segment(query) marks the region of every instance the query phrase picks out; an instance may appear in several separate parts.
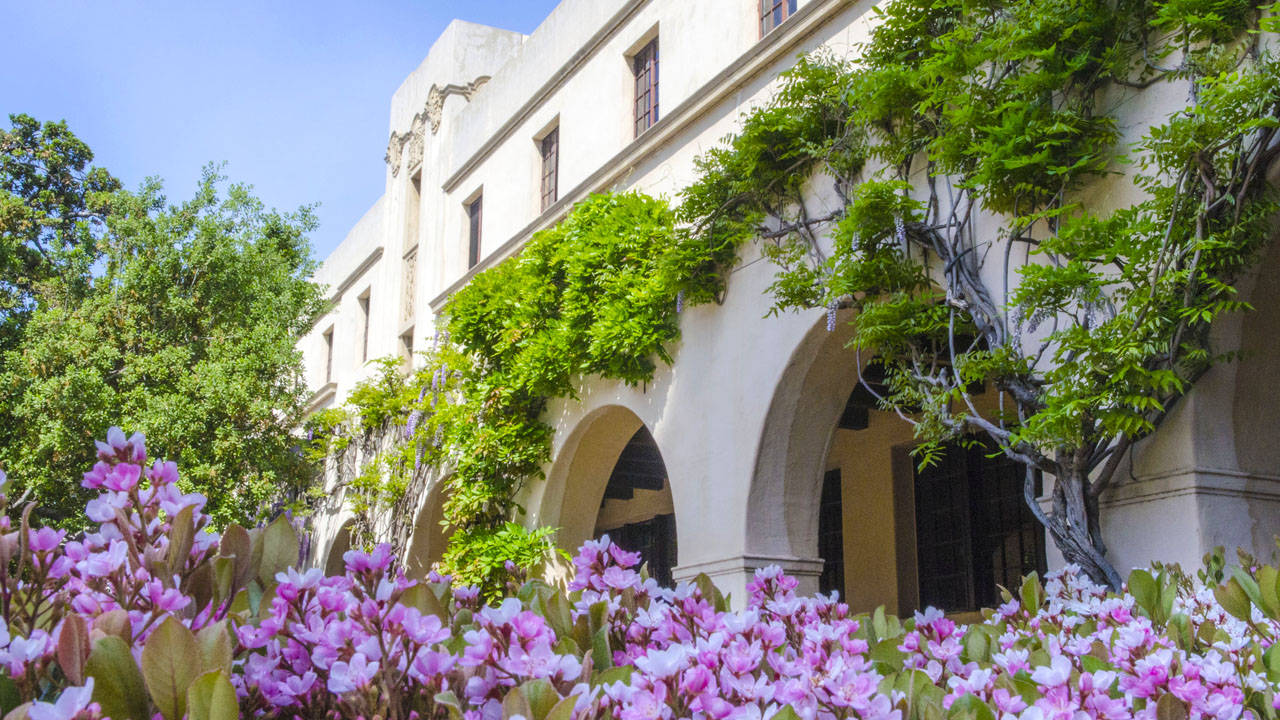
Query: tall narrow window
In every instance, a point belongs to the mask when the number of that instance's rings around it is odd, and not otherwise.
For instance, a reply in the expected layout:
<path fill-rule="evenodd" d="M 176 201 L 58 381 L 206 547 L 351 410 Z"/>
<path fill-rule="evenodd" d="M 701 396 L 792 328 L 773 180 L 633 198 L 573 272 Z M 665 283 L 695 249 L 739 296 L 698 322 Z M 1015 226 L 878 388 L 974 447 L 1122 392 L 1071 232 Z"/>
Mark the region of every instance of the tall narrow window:
<path fill-rule="evenodd" d="M 331 328 L 323 334 L 325 346 L 325 370 L 324 372 L 325 384 L 331 383 L 332 379 L 333 351 L 333 329 Z"/>
<path fill-rule="evenodd" d="M 633 57 L 633 69 L 635 81 L 634 125 L 636 138 L 659 120 L 658 88 L 658 41 L 656 37 Z"/>
<path fill-rule="evenodd" d="M 419 240 L 419 220 L 421 200 L 421 170 L 410 179 L 406 195 L 405 215 L 406 219 L 404 243 L 405 249 L 415 247 Z"/>
<path fill-rule="evenodd" d="M 837 468 L 825 473 L 821 493 L 819 517 L 818 542 L 819 557 L 825 562 L 819 580 L 819 588 L 822 593 L 829 593 L 836 589 L 844 596 L 844 573 L 841 480 L 841 470 Z"/>
<path fill-rule="evenodd" d="M 558 127 L 549 132 L 539 143 L 541 159 L 541 184 L 540 188 L 541 202 L 541 209 L 544 211 L 557 201 L 558 195 Z"/>
<path fill-rule="evenodd" d="M 368 359 L 369 327 L 370 323 L 370 294 L 366 291 L 358 300 L 360 310 L 361 332 L 361 363 L 365 363 Z"/>
<path fill-rule="evenodd" d="M 417 248 L 415 247 L 407 251 L 403 259 L 402 274 L 402 290 L 401 303 L 402 307 L 401 318 L 402 323 L 413 320 L 415 312 L 417 263 Z"/>
<path fill-rule="evenodd" d="M 479 196 L 466 206 L 469 223 L 468 238 L 469 242 L 468 249 L 468 268 L 476 265 L 480 258 L 482 215 L 482 206 L 483 196 Z"/>
<path fill-rule="evenodd" d="M 796 12 L 797 0 L 758 0 L 760 17 L 760 34 L 762 38 Z"/>
<path fill-rule="evenodd" d="M 411 328 L 400 336 L 400 352 L 401 358 L 405 365 L 411 367 L 412 365 L 414 348 L 413 337 L 414 330 Z"/>

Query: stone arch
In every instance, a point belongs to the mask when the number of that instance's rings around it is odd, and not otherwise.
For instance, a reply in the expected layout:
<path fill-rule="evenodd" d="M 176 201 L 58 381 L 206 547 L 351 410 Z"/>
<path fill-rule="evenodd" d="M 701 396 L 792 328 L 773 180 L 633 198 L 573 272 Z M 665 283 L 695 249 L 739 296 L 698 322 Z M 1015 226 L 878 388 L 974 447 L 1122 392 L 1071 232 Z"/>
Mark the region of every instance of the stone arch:
<path fill-rule="evenodd" d="M 913 428 L 894 414 L 874 409 L 875 397 L 859 386 L 859 364 L 866 368 L 873 354 L 855 352 L 846 347 L 852 338 L 851 311 L 841 311 L 831 332 L 825 316 L 820 316 L 795 347 L 769 401 L 748 498 L 745 533 L 748 554 L 760 558 L 757 564 L 774 557 L 801 581 L 801 591 L 836 590 L 857 612 L 885 604 L 892 612 L 913 609 L 918 602 L 912 461 L 909 454 L 913 441 Z"/>
<path fill-rule="evenodd" d="M 835 427 L 858 377 L 854 354 L 845 347 L 852 334 L 847 310 L 839 313 L 834 331 L 826 331 L 826 317 L 817 320 L 794 349 L 771 397 L 758 448 L 748 499 L 745 534 L 748 553 L 779 557 L 813 558 L 817 556 L 817 527 L 822 476 Z"/>
<path fill-rule="evenodd" d="M 426 494 L 419 509 L 413 531 L 406 552 L 405 563 L 406 575 L 415 578 L 425 577 L 433 565 L 442 559 L 447 543 L 452 531 L 444 525 L 443 505 L 446 498 L 446 490 L 450 475 L 437 480 Z"/>
<path fill-rule="evenodd" d="M 619 539 L 637 530 L 639 525 L 657 522 L 649 529 L 662 535 L 674 556 L 675 530 L 671 483 L 657 442 L 646 425 L 632 410 L 620 405 L 605 405 L 586 414 L 568 435 L 552 465 L 538 515 L 543 523 L 559 527 L 557 542 L 561 547 L 572 552 L 584 542 L 606 532 L 626 547 L 628 541 Z M 661 476 L 660 487 L 628 487 L 627 468 L 637 461 L 644 463 L 646 457 L 656 465 L 652 470 Z"/>
<path fill-rule="evenodd" d="M 352 531 L 355 523 L 355 519 L 348 519 L 341 525 L 332 542 L 326 557 L 324 568 L 326 576 L 342 575 L 345 570 L 344 554 L 351 549 Z"/>

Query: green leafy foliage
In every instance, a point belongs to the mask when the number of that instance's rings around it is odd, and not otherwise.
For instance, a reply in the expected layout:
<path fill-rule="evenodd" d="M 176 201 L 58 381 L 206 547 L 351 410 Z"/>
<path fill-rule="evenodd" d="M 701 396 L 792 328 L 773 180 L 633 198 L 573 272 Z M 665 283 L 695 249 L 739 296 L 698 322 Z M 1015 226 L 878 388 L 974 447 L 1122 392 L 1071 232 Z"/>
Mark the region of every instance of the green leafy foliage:
<path fill-rule="evenodd" d="M 55 521 L 73 522 L 87 498 L 79 482 L 83 466 L 92 462 L 91 440 L 122 419 L 144 431 L 157 449 L 185 463 L 184 487 L 208 495 L 212 512 L 220 523 L 254 518 L 276 499 L 308 484 L 313 473 L 292 432 L 300 421 L 306 395 L 296 341 L 323 307 L 322 291 L 308 280 L 313 266 L 305 233 L 315 226 L 308 209 L 291 214 L 266 210 L 246 187 L 226 184 L 209 168 L 192 200 L 166 207 L 158 183 L 148 183 L 137 193 L 115 192 L 101 235 L 80 245 L 96 269 L 90 277 L 74 272 L 45 280 L 19 340 L 0 357 L 0 464 L 25 478 L 22 489 L 41 502 L 40 514 Z"/>
<path fill-rule="evenodd" d="M 0 350 L 10 349 L 21 336 L 23 327 L 38 304 L 38 293 L 51 291 L 45 284 L 55 280 L 54 291 L 69 298 L 79 297 L 86 290 L 102 233 L 105 213 L 109 211 L 112 193 L 120 188 L 119 182 L 104 170 L 88 165 L 94 157 L 88 146 L 71 133 L 65 122 L 40 123 L 26 114 L 10 115 L 11 129 L 0 131 Z"/>
<path fill-rule="evenodd" d="M 663 201 L 635 193 L 596 195 L 574 207 L 563 223 L 535 235 L 519 255 L 479 274 L 449 300 L 439 338 L 426 354 L 426 368 L 406 378 L 398 361 L 382 360 L 377 373 L 353 391 L 346 414 L 352 435 L 388 427 L 403 428 L 406 441 L 368 461 L 356 479 L 358 512 L 366 513 L 393 505 L 402 498 L 410 476 L 424 468 L 449 468 L 443 517 L 453 532 L 442 566 L 461 580 L 499 592 L 507 560 L 526 570 L 541 563 L 551 554 L 551 529 L 528 530 L 510 520 L 519 510 L 512 499 L 528 479 L 539 477 L 550 452 L 552 428 L 540 418 L 549 397 L 574 397 L 580 377 L 595 375 L 635 384 L 649 381 L 659 361 L 670 361 L 668 347 L 678 339 L 677 306 L 714 300 L 723 287 L 722 272 L 734 256 L 676 229 L 676 215 Z"/>
<path fill-rule="evenodd" d="M 1038 514 L 1067 558 L 1116 588 L 1121 578 L 1104 558 L 1097 504 L 1134 441 L 1150 433 L 1205 369 L 1233 353 L 1212 346 L 1210 328 L 1219 316 L 1249 309 L 1234 284 L 1255 262 L 1280 205 L 1265 178 L 1280 153 L 1280 66 L 1257 32 L 1274 30 L 1274 6 L 1243 0 L 1006 0 L 984 3 L 896 0 L 876 7 L 877 21 L 855 62 L 814 54 L 786 73 L 776 97 L 743 118 L 741 130 L 701 158 L 699 179 L 685 190 L 681 213 L 708 247 L 735 246 L 756 237 L 779 270 L 772 288 L 776 310 L 855 308 L 854 361 L 883 368 L 882 405 L 914 424 L 923 462 L 933 460 L 945 442 L 982 432 L 1029 469 L 1028 484 L 1042 472 L 1055 476 L 1053 506 Z M 1190 101 L 1153 123 L 1132 147 L 1118 146 L 1118 97 L 1172 82 Z M 994 387 L 1005 411 L 979 410 L 972 390 Z M 1113 189 L 1100 198 L 1090 191 L 1104 181 Z"/>

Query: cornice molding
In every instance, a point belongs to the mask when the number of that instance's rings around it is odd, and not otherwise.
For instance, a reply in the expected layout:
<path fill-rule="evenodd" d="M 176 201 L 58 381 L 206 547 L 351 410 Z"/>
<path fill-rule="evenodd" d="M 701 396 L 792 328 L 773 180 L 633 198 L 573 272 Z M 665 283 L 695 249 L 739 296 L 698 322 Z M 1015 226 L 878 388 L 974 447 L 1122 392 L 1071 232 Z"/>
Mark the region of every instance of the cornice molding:
<path fill-rule="evenodd" d="M 390 136 L 384 160 L 391 168 L 393 176 L 398 175 L 402 164 L 412 169 L 421 164 L 425 144 L 426 128 L 429 126 L 433 135 L 439 131 L 445 99 L 451 95 L 460 95 L 469 101 L 476 91 L 491 78 L 486 75 L 481 75 L 471 82 L 462 85 L 452 83 L 441 86 L 434 84 L 430 87 L 425 104 L 422 110 L 413 116 L 408 130 L 403 133 L 393 131 Z M 409 154 L 405 157 L 406 148 Z"/>

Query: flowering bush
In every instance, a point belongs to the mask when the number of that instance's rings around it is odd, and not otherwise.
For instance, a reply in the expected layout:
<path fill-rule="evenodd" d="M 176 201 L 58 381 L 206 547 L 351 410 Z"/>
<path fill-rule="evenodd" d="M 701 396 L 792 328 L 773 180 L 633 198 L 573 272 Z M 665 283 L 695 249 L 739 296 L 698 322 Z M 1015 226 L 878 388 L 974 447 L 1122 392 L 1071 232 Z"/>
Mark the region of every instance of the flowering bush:
<path fill-rule="evenodd" d="M 757 572 L 743 609 L 734 611 L 705 576 L 668 590 L 637 569 L 638 557 L 603 539 L 582 546 L 567 593 L 534 579 L 497 604 L 483 605 L 479 591 L 435 574 L 421 581 L 406 579 L 386 546 L 345 554 L 346 573 L 326 578 L 318 569 L 298 570 L 298 537 L 285 519 L 251 531 L 232 525 L 220 534 L 210 530 L 202 496 L 181 494 L 172 462 L 147 465 L 143 439 L 113 430 L 83 484 L 102 492 L 86 509 L 97 530 L 71 540 L 63 531 L 29 527 L 30 506 L 16 519 L 0 518 L 0 708 L 13 720 L 232 718 L 413 718 L 561 720 L 576 718 L 882 718 L 897 720 L 1276 718 L 1280 657 L 1280 577 L 1273 567 L 1238 568 L 1223 586 L 1220 561 L 1196 582 L 1174 568 L 1134 572 L 1126 595 L 1111 594 L 1070 572 L 1052 574 L 1043 585 L 1034 575 L 982 622 L 964 626 L 931 609 L 903 622 L 882 612 L 854 617 L 836 597 L 799 597 L 796 581 L 773 568 Z"/>

